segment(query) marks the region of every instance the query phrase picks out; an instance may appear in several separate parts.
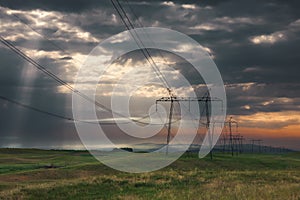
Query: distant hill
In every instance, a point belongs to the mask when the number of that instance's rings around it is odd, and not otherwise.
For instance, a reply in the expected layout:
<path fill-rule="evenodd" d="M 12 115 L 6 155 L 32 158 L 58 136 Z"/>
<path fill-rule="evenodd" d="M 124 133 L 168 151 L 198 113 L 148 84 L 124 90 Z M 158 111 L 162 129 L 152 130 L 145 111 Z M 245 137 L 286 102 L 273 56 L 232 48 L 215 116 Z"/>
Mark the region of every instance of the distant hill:
<path fill-rule="evenodd" d="M 264 146 L 248 144 L 244 144 L 238 147 L 236 145 L 233 150 L 234 152 L 247 153 L 276 153 L 293 152 L 297 152 L 297 151 L 290 149 L 279 147 Z M 132 148 L 133 152 L 151 152 L 156 151 L 160 149 L 166 145 L 164 144 L 147 143 L 144 143 L 140 144 L 136 144 L 131 146 L 130 149 Z M 230 145 L 226 145 L 225 147 L 222 145 L 215 145 L 213 149 L 213 151 L 218 152 L 230 152 L 232 151 Z M 191 144 L 187 151 L 192 152 L 199 152 L 200 146 L 201 145 L 195 144 Z M 184 145 L 177 144 L 177 149 L 175 145 L 175 149 L 178 151 L 182 151 Z"/>

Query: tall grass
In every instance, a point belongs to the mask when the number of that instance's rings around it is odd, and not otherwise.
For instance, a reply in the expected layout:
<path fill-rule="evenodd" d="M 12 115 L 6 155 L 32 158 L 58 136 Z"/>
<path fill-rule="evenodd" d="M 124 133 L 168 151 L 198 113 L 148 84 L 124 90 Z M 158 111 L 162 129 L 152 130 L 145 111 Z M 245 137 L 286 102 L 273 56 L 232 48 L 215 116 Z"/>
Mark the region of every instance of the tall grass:
<path fill-rule="evenodd" d="M 155 172 L 139 174 L 122 173 L 109 168 L 99 163 L 86 152 L 66 151 L 44 151 L 36 150 L 16 152 L 0 150 L 0 199 L 144 199 L 249 199 L 300 199 L 300 153 L 294 153 L 278 155 L 246 154 L 235 157 L 224 154 L 216 154 L 213 160 L 206 158 L 200 160 L 194 155 L 185 155 L 167 168 Z M 50 164 L 58 168 L 44 168 Z"/>

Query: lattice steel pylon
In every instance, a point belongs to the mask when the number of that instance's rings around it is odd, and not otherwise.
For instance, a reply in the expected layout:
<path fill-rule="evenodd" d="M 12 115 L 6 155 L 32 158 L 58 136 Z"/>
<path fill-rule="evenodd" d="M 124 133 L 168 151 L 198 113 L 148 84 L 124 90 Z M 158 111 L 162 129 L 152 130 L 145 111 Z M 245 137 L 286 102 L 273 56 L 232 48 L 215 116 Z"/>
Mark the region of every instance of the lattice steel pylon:
<path fill-rule="evenodd" d="M 171 132 L 172 121 L 174 105 L 174 102 L 188 102 L 189 104 L 188 108 L 190 112 L 190 102 L 205 102 L 206 124 L 206 128 L 208 132 L 210 145 L 210 156 L 212 160 L 212 134 L 210 131 L 210 125 L 211 123 L 209 109 L 209 102 L 213 101 L 217 101 L 222 103 L 222 110 L 223 108 L 223 102 L 221 99 L 214 97 L 210 97 L 209 95 L 209 91 L 205 93 L 206 94 L 202 97 L 177 97 L 172 95 L 171 97 L 163 97 L 157 100 L 156 101 L 156 107 L 159 101 L 160 102 L 169 102 L 171 103 L 170 107 L 169 116 L 168 126 L 167 139 L 166 146 L 167 144 L 166 153 L 167 155 L 168 153 L 168 148 L 170 140 Z"/>
<path fill-rule="evenodd" d="M 242 152 L 243 146 L 243 142 L 244 138 L 240 134 L 238 131 L 238 122 L 232 119 L 234 118 L 230 117 L 230 119 L 224 123 L 225 125 L 224 127 L 225 133 L 223 133 L 223 152 L 225 152 L 227 143 L 229 140 L 229 147 L 232 155 L 233 157 L 235 151 L 237 154 Z M 234 133 L 233 128 L 234 124 L 236 128 L 235 132 Z M 227 132 L 226 124 L 228 124 L 228 126 L 229 130 Z"/>

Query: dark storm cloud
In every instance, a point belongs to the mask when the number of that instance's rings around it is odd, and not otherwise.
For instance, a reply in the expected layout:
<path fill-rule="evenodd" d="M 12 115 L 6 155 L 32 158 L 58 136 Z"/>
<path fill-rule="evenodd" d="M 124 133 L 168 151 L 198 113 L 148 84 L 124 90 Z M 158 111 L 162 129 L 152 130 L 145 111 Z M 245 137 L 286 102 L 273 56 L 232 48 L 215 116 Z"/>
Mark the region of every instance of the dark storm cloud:
<path fill-rule="evenodd" d="M 42 1 L 30 0 L 26 1 L 18 0 L 9 1 L 1 0 L 0 3 L 2 6 L 7 7 L 14 9 L 29 10 L 36 9 L 40 9 L 53 11 L 72 12 L 80 12 L 86 10 L 104 6 L 107 7 L 111 5 L 109 1 L 89 0 L 69 0 L 65 1 L 57 0 L 48 0 Z"/>
<path fill-rule="evenodd" d="M 131 7 L 127 6 L 126 1 L 120 1 L 136 26 L 138 26 L 136 16 L 144 26 L 153 26 L 170 28 L 187 34 L 204 46 L 209 48 L 227 86 L 228 106 L 228 114 L 245 115 L 261 112 L 271 112 L 300 110 L 300 93 L 299 88 L 300 61 L 299 57 L 300 29 L 300 14 L 298 10 L 300 2 L 295 0 L 288 1 L 272 0 L 259 1 L 233 0 L 225 1 L 217 0 L 195 1 L 136 1 L 129 1 Z M 0 7 L 21 11 L 15 14 L 46 38 L 38 35 L 31 37 L 25 34 L 33 31 L 11 15 L 1 12 L 1 24 L 12 24 L 2 29 L 2 35 L 7 37 L 22 34 L 13 42 L 18 46 L 24 47 L 28 50 L 43 50 L 47 53 L 37 60 L 63 79 L 71 82 L 76 72 L 76 68 L 65 67 L 72 65 L 73 57 L 77 53 L 85 56 L 102 40 L 120 32 L 126 29 L 109 1 L 91 0 L 72 0 L 66 1 L 50 0 L 40 1 L 26 0 L 0 0 Z M 31 67 L 7 49 L 0 48 L 0 90 L 1 94 L 20 100 L 34 100 L 31 104 L 59 113 L 71 115 L 69 94 L 61 94 L 57 92 L 57 84 L 38 71 L 33 83 L 28 83 L 24 77 L 24 68 Z M 63 122 L 18 108 L 0 101 L 1 116 L 0 114 L 1 130 L 0 137 L 9 137 L 11 132 L 15 132 L 14 139 L 20 137 L 22 141 L 37 141 L 53 140 L 58 141 L 63 138 L 70 138 L 77 139 L 74 127 L 71 123 Z M 45 19 L 46 24 L 39 26 L 35 21 L 34 15 L 27 13 L 36 9 L 47 11 L 52 15 Z M 195 85 L 201 83 L 192 71 L 188 72 L 184 71 L 184 63 L 180 63 L 176 66 Z M 13 128 L 15 119 L 21 123 L 24 131 L 17 133 Z M 81 39 L 76 33 L 89 33 L 93 38 Z M 31 121 L 37 122 L 33 127 Z M 58 26 L 57 21 L 63 23 Z M 59 53 L 53 55 L 54 50 Z"/>
<path fill-rule="evenodd" d="M 230 85 L 226 86 L 228 101 L 228 109 L 231 114 L 239 115 L 240 114 L 244 115 L 247 114 L 254 114 L 260 112 L 271 112 L 292 111 L 299 110 L 300 101 L 299 94 L 299 84 L 280 84 L 282 83 L 274 84 L 261 84 L 254 83 L 250 84 Z"/>

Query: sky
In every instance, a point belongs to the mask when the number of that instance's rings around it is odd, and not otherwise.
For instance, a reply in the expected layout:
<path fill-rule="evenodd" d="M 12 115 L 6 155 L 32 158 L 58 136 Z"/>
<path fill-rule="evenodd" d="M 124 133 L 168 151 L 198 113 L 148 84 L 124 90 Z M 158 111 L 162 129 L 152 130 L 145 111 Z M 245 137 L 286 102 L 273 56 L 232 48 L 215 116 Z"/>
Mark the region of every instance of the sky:
<path fill-rule="evenodd" d="M 300 76 L 299 60 L 300 24 L 299 1 L 260 0 L 248 1 L 244 0 L 162 1 L 151 1 L 129 0 L 120 1 L 129 16 L 135 24 L 140 23 L 145 27 L 159 27 L 172 29 L 188 35 L 204 47 L 218 67 L 225 85 L 227 96 L 227 115 L 239 122 L 239 132 L 249 139 L 262 139 L 265 145 L 279 146 L 300 150 Z M 35 1 L 9 0 L 11 1 L 0 0 L 0 35 L 56 75 L 68 83 L 73 84 L 78 70 L 91 51 L 102 41 L 126 29 L 110 1 L 86 0 L 59 1 L 55 0 Z M 3 45 L 0 44 L 0 95 L 22 103 L 65 116 L 72 116 L 72 93 L 46 76 Z M 0 99 L 0 147 L 50 147 L 73 148 L 81 145 L 73 122 L 67 121 L 29 110 Z M 108 104 L 111 86 L 134 66 L 147 71 L 147 63 L 139 52 L 132 52 L 116 61 L 103 77 L 110 80 L 109 84 L 97 86 L 99 97 L 103 104 Z M 162 69 L 174 82 L 180 73 L 189 79 L 194 88 L 204 88 L 200 77 L 194 77 L 192 71 L 186 72 L 190 64 L 173 54 L 164 52 L 165 60 L 161 60 L 158 52 L 153 50 L 152 55 L 157 62 L 168 62 L 175 70 Z M 142 102 L 151 101 L 165 93 L 162 88 L 149 86 L 136 93 L 135 98 L 141 100 L 135 102 L 135 114 L 142 117 L 146 111 Z M 108 131 L 116 138 L 120 137 L 116 127 L 108 127 Z M 141 76 L 130 76 L 135 80 L 142 80 Z"/>

